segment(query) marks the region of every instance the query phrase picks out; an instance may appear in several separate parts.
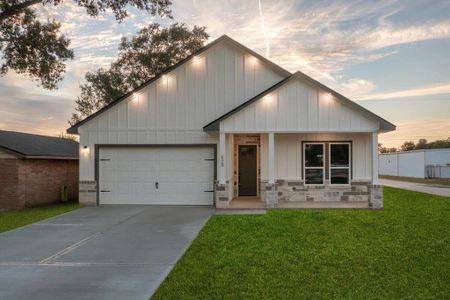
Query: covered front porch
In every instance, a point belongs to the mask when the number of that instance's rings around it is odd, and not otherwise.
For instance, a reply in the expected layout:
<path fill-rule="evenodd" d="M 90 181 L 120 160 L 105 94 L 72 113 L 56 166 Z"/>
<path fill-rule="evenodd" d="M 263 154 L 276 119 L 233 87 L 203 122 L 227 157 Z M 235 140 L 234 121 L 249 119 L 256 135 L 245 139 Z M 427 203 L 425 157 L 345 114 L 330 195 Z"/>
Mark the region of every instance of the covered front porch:
<path fill-rule="evenodd" d="M 378 141 L 377 132 L 341 133 L 274 133 L 270 132 L 254 133 L 229 133 L 219 133 L 217 180 L 215 187 L 215 204 L 218 209 L 298 208 L 313 209 L 331 208 L 338 209 L 361 208 L 382 208 L 382 188 L 378 183 L 377 149 Z M 330 160 L 343 159 L 340 166 L 335 166 Z M 311 167 L 313 160 L 316 165 Z"/>
<path fill-rule="evenodd" d="M 378 183 L 378 133 L 395 130 L 395 126 L 302 73 L 297 72 L 211 122 L 203 127 L 204 131 L 218 136 L 217 179 L 215 191 L 216 208 L 227 208 L 231 205 L 245 205 L 241 197 L 250 196 L 258 199 L 268 208 L 281 207 L 332 206 L 365 206 L 373 208 L 381 208 L 383 204 L 382 188 Z"/>

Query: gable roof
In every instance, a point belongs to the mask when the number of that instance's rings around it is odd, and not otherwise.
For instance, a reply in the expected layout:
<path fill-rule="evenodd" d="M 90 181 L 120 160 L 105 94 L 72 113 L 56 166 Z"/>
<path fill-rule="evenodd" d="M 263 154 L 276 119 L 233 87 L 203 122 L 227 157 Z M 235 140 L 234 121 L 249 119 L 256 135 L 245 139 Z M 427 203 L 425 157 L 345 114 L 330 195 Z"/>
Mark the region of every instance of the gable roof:
<path fill-rule="evenodd" d="M 48 158 L 71 159 L 78 159 L 79 155 L 79 144 L 75 141 L 61 138 L 24 133 L 20 132 L 8 131 L 0 130 L 0 148 L 24 158 Z"/>
<path fill-rule="evenodd" d="M 244 52 L 246 52 L 272 67 L 275 70 L 284 76 L 289 76 L 292 74 L 280 66 L 276 64 L 264 57 L 247 47 L 234 40 L 226 35 L 222 35 L 222 36 L 211 42 L 198 50 L 184 59 L 173 65 L 167 68 L 147 81 L 142 84 L 131 91 L 116 99 L 110 103 L 84 119 L 67 129 L 67 133 L 74 134 L 78 134 L 78 128 L 90 120 L 94 118 L 98 115 L 108 110 L 126 99 L 133 94 L 141 90 L 150 84 L 156 81 L 168 73 L 172 71 L 190 60 L 194 57 L 204 52 L 208 49 L 221 42 L 227 42 L 232 45 L 236 47 Z"/>
<path fill-rule="evenodd" d="M 353 108 L 359 111 L 363 114 L 372 119 L 376 119 L 380 124 L 380 131 L 385 132 L 395 130 L 396 126 L 393 124 L 382 118 L 370 111 L 359 105 L 353 101 L 337 92 L 299 71 L 280 81 L 274 85 L 230 111 L 221 116 L 203 127 L 203 130 L 208 132 L 215 131 L 219 131 L 220 127 L 220 122 L 240 111 L 246 107 L 259 100 L 268 94 L 286 84 L 295 78 L 299 79 L 330 94 L 343 104 Z"/>

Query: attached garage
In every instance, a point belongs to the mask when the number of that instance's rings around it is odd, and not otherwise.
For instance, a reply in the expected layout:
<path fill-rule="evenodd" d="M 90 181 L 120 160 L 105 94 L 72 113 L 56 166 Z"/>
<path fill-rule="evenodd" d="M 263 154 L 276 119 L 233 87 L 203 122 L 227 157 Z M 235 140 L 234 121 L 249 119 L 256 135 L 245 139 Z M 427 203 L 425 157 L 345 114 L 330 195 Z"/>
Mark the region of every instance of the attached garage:
<path fill-rule="evenodd" d="M 99 196 L 99 204 L 142 204 L 165 205 L 213 205 L 214 174 L 215 164 L 215 148 L 211 146 L 196 146 L 188 147 L 184 146 L 162 147 L 140 146 L 116 147 L 99 147 L 98 168 Z"/>

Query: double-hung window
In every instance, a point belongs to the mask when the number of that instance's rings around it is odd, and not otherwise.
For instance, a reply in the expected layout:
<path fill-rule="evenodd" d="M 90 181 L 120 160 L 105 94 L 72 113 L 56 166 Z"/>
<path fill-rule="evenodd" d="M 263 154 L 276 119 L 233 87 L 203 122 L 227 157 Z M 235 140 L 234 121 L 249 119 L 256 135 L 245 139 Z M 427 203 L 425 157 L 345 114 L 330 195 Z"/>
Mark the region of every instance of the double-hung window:
<path fill-rule="evenodd" d="M 350 143 L 329 143 L 329 176 L 331 184 L 349 184 L 350 180 Z"/>
<path fill-rule="evenodd" d="M 303 176 L 305 184 L 314 185 L 324 185 L 326 178 L 330 184 L 349 184 L 351 176 L 351 143 L 347 142 L 305 142 L 303 145 Z"/>
<path fill-rule="evenodd" d="M 324 183 L 325 173 L 325 151 L 324 143 L 304 143 L 304 179 L 306 184 L 315 184 L 319 185 Z"/>

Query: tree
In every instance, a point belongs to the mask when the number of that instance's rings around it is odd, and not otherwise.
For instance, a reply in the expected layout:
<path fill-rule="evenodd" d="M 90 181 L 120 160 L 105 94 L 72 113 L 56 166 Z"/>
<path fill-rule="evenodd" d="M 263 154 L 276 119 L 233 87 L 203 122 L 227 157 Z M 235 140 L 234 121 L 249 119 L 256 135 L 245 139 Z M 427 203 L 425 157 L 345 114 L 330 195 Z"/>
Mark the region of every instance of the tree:
<path fill-rule="evenodd" d="M 415 145 L 413 141 L 406 141 L 401 145 L 400 149 L 403 151 L 410 151 L 415 149 Z"/>
<path fill-rule="evenodd" d="M 378 152 L 381 153 L 388 153 L 397 152 L 397 148 L 393 147 L 389 148 L 385 147 L 380 143 L 378 143 Z"/>
<path fill-rule="evenodd" d="M 57 137 L 64 139 L 72 140 L 78 142 L 79 139 L 77 135 L 68 134 L 64 132 L 61 132 Z"/>
<path fill-rule="evenodd" d="M 60 32 L 61 24 L 52 19 L 45 22 L 40 21 L 34 8 L 38 4 L 57 7 L 64 0 L 0 0 L 0 57 L 2 61 L 0 67 L 0 75 L 5 75 L 11 69 L 20 74 L 26 75 L 39 82 L 41 86 L 47 89 L 56 89 L 58 82 L 62 80 L 66 65 L 66 61 L 74 57 L 73 51 L 69 49 L 70 41 L 65 35 Z M 115 1 L 107 0 L 70 0 L 80 7 L 85 8 L 88 15 L 94 17 L 107 10 L 111 10 L 119 22 L 128 16 L 127 6 L 132 6 L 146 11 L 152 15 L 166 16 L 171 17 L 170 5 L 172 0 L 119 0 Z"/>
<path fill-rule="evenodd" d="M 72 125 L 140 85 L 170 66 L 175 64 L 195 52 L 203 46 L 209 36 L 206 32 L 206 28 L 194 26 L 191 31 L 185 24 L 174 23 L 166 29 L 157 24 L 151 24 L 142 28 L 132 39 L 123 38 L 119 47 L 119 56 L 111 65 L 109 69 L 101 68 L 94 72 L 88 72 L 85 76 L 85 83 L 80 85 L 81 92 L 76 101 L 76 108 L 69 123 Z"/>
<path fill-rule="evenodd" d="M 427 144 L 427 148 L 431 149 L 435 149 L 450 148 L 450 141 L 448 140 L 436 140 L 438 141 L 434 141 Z"/>
<path fill-rule="evenodd" d="M 415 147 L 415 149 L 424 149 L 428 148 L 428 143 L 426 139 L 424 138 L 420 139 L 419 140 L 416 144 Z"/>

